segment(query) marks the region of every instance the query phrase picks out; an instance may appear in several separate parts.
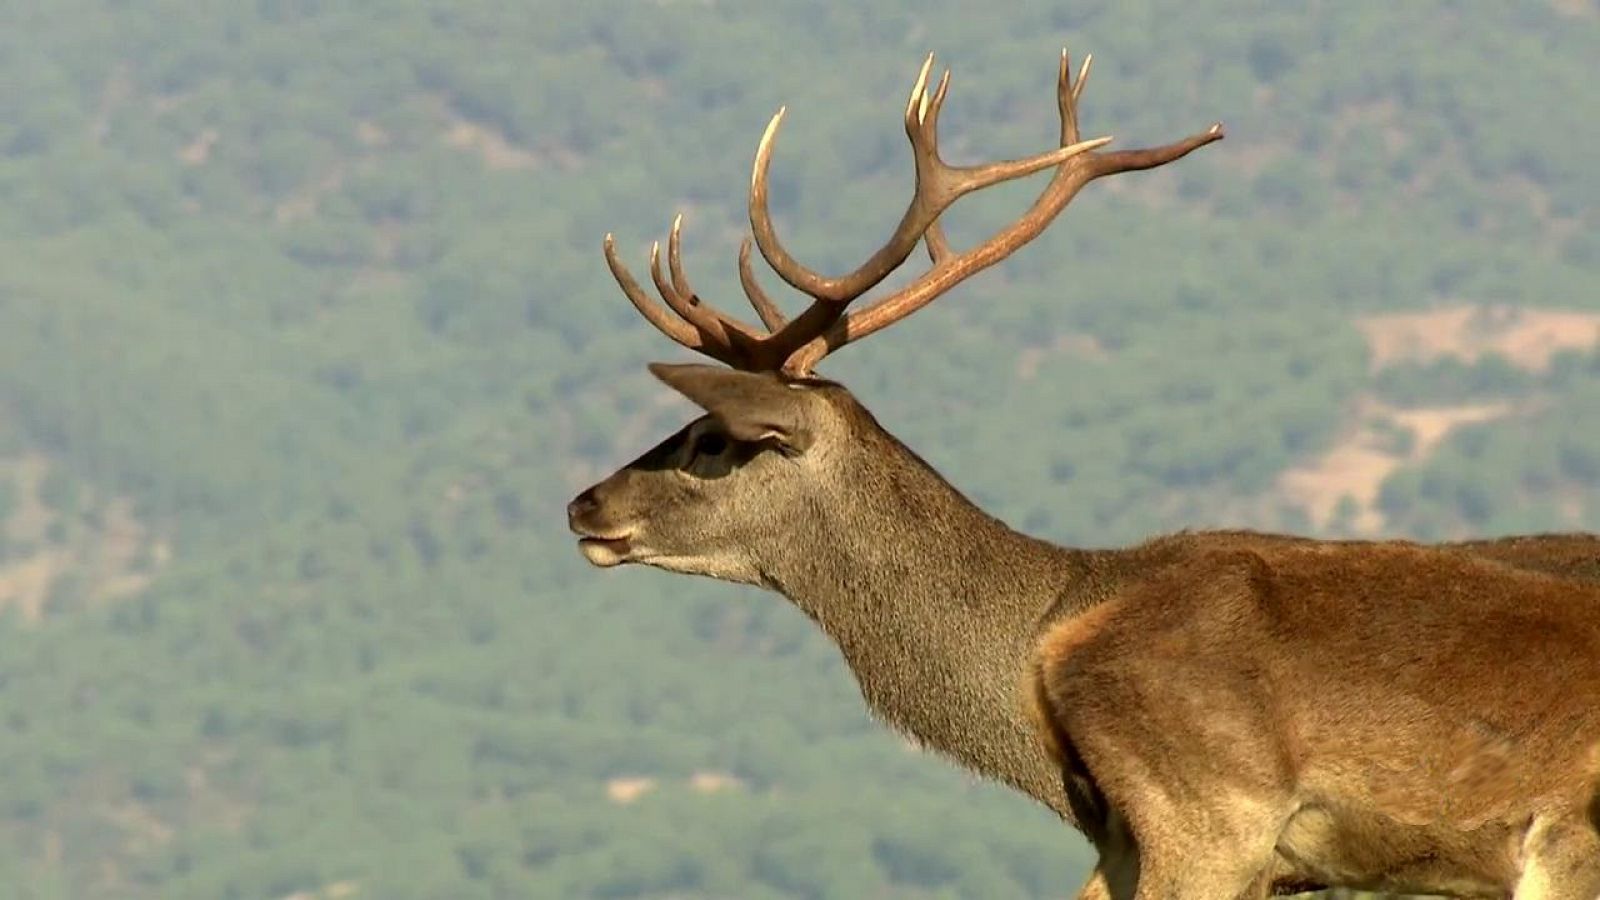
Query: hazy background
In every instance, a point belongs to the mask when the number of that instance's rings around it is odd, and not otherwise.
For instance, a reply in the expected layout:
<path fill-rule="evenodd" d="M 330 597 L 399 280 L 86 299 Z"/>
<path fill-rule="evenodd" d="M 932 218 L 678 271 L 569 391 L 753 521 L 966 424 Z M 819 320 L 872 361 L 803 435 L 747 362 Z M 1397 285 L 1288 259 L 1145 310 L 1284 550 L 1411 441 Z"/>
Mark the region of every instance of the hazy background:
<path fill-rule="evenodd" d="M 1029 805 L 919 754 L 869 720 L 834 649 L 776 597 L 658 573 L 588 569 L 564 532 L 563 501 L 685 420 L 689 409 L 645 374 L 645 361 L 686 357 L 639 318 L 608 279 L 599 250 L 608 230 L 642 276 L 648 244 L 683 210 L 688 269 L 703 293 L 738 309 L 734 261 L 753 146 L 777 105 L 790 105 L 771 176 L 780 229 L 801 258 L 829 272 L 852 267 L 883 239 L 904 206 L 911 170 L 899 117 L 908 87 L 929 49 L 956 70 L 944 120 L 946 154 L 958 163 L 1037 152 L 1055 141 L 1053 78 L 1060 45 L 1098 58 L 1083 104 L 1085 134 L 1156 144 L 1225 121 L 1229 138 L 1163 171 L 1094 184 L 1038 242 L 912 319 L 825 363 L 902 437 L 995 514 L 1050 539 L 1106 546 L 1177 527 L 1240 524 L 1332 534 L 1475 535 L 1600 526 L 1599 5 L 1591 1 L 1286 3 L 1066 0 L 1021 3 L 601 2 L 51 2 L 0 8 L 0 885 L 19 898 L 961 897 L 1070 896 L 1089 859 L 1081 841 Z M 1039 179 L 961 204 L 948 220 L 958 245 L 983 237 L 1025 207 Z"/>

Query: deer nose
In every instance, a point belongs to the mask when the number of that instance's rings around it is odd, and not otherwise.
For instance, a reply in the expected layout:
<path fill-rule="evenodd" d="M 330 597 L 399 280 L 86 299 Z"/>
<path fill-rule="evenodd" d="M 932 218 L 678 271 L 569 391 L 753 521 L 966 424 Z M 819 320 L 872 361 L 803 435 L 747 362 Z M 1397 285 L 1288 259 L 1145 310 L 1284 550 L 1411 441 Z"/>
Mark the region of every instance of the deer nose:
<path fill-rule="evenodd" d="M 595 489 L 591 487 L 578 495 L 567 505 L 567 513 L 570 527 L 575 526 L 579 519 L 595 510 L 599 505 L 595 495 Z"/>

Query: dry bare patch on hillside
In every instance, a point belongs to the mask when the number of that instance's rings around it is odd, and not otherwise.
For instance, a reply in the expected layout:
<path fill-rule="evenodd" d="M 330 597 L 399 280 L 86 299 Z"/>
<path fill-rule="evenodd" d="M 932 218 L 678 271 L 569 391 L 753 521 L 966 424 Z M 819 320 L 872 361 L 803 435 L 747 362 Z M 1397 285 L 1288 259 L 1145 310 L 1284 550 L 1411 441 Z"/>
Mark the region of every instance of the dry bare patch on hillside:
<path fill-rule="evenodd" d="M 529 170 L 551 165 L 561 169 L 573 169 L 582 167 L 584 160 L 581 155 L 558 143 L 540 143 L 537 147 L 520 143 L 493 125 L 462 114 L 447 96 L 430 97 L 434 115 L 441 124 L 444 142 L 451 147 L 476 155 L 487 168 L 494 170 Z"/>
<path fill-rule="evenodd" d="M 1390 407 L 1370 397 L 1361 397 L 1342 437 L 1317 458 L 1283 472 L 1277 481 L 1276 494 L 1305 512 L 1314 526 L 1322 530 L 1337 524 L 1357 534 L 1378 534 L 1385 524 L 1376 504 L 1384 481 L 1403 465 L 1424 462 L 1454 429 L 1511 415 L 1516 409 L 1511 403 L 1500 403 L 1408 408 Z"/>
<path fill-rule="evenodd" d="M 1427 363 L 1449 358 L 1471 363 L 1488 356 L 1500 356 L 1517 366 L 1537 373 L 1547 370 L 1555 354 L 1565 350 L 1591 350 L 1600 338 L 1600 313 L 1576 311 L 1521 309 L 1493 305 L 1485 306 L 1460 305 L 1416 312 L 1376 314 L 1356 319 L 1356 326 L 1366 339 L 1370 353 L 1370 367 L 1373 372 L 1401 363 Z"/>
<path fill-rule="evenodd" d="M 1586 19 L 1592 21 L 1600 18 L 1600 0 L 1551 0 L 1551 7 L 1560 14 L 1571 18 Z"/>
<path fill-rule="evenodd" d="M 138 519 L 128 498 L 97 498 L 82 488 L 69 500 L 51 496 L 52 463 L 45 457 L 35 454 L 0 461 L 0 489 L 9 500 L 0 511 L 0 608 L 15 608 L 26 622 L 42 620 L 58 590 L 71 590 L 82 603 L 99 604 L 139 594 L 171 557 L 171 547 Z"/>
<path fill-rule="evenodd" d="M 357 896 L 360 892 L 360 882 L 352 880 L 334 882 L 312 891 L 300 891 L 284 896 L 279 900 L 343 900 Z"/>
<path fill-rule="evenodd" d="M 532 169 L 539 164 L 539 158 L 531 152 L 516 146 L 502 134 L 484 125 L 457 118 L 451 122 L 444 138 L 450 146 L 475 152 L 488 168 L 502 170 Z"/>
<path fill-rule="evenodd" d="M 1281 473 L 1273 495 L 1304 511 L 1314 527 L 1325 529 L 1335 526 L 1356 534 L 1378 534 L 1386 525 L 1376 503 L 1384 481 L 1402 466 L 1424 463 L 1453 431 L 1463 426 L 1527 413 L 1527 405 L 1503 402 L 1407 407 L 1388 405 L 1370 395 L 1361 395 L 1352 406 L 1340 437 L 1318 457 Z M 1358 318 L 1355 323 L 1369 349 L 1369 371 L 1375 374 L 1400 364 L 1428 364 L 1451 358 L 1469 364 L 1494 356 L 1531 373 L 1547 372 L 1558 352 L 1592 350 L 1600 339 L 1600 314 L 1581 311 L 1542 309 L 1518 309 L 1497 305 L 1455 305 L 1420 311 L 1376 314 Z"/>
<path fill-rule="evenodd" d="M 1014 374 L 1021 382 L 1035 379 L 1042 363 L 1050 356 L 1061 355 L 1084 359 L 1099 361 L 1107 359 L 1110 354 L 1102 343 L 1093 335 L 1075 332 L 1058 334 L 1048 345 L 1027 347 L 1018 354 Z"/>
<path fill-rule="evenodd" d="M 661 787 L 662 779 L 648 776 L 625 776 L 609 779 L 604 787 L 607 800 L 616 805 L 631 805 Z M 701 770 L 691 774 L 684 784 L 692 791 L 701 794 L 713 794 L 746 789 L 746 782 L 734 775 L 724 772 Z"/>

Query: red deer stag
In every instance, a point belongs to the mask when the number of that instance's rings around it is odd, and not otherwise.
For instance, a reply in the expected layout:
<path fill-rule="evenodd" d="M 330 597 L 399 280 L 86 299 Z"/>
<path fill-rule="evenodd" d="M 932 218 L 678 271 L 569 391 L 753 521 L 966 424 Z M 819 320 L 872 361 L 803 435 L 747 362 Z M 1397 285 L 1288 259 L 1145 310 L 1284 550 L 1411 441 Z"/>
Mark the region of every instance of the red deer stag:
<path fill-rule="evenodd" d="M 1028 794 L 1089 835 L 1102 856 L 1083 898 L 1235 898 L 1325 885 L 1491 897 L 1593 900 L 1600 891 L 1600 848 L 1595 809 L 1600 746 L 1600 612 L 1593 538 L 1553 536 L 1430 547 L 1402 542 L 1331 542 L 1239 532 L 1181 533 L 1122 550 L 1067 549 L 1017 532 L 977 508 L 881 426 L 843 386 L 811 374 L 823 355 L 890 325 L 1035 238 L 1086 184 L 1102 176 L 1159 167 L 1223 137 L 1220 126 L 1161 148 L 1114 152 L 1080 135 L 1078 104 L 1089 63 L 1073 79 L 1064 53 L 1057 85 L 1061 148 L 1026 159 L 964 168 L 944 162 L 935 133 L 949 72 L 930 91 L 928 58 L 904 112 L 917 175 L 913 198 L 889 240 L 852 273 L 831 279 L 802 266 L 778 242 L 767 207 L 767 173 L 781 110 L 759 143 L 748 200 L 755 247 L 783 279 L 813 302 L 788 320 L 757 284 L 745 240 L 738 272 L 765 332 L 705 305 L 684 276 L 675 221 L 663 273 L 658 247 L 650 271 L 664 306 L 646 294 L 605 241 L 608 266 L 637 311 L 672 339 L 726 366 L 653 364 L 650 371 L 707 413 L 571 502 L 567 515 L 585 556 L 598 567 L 634 563 L 764 587 L 785 594 L 837 643 L 871 709 L 891 724 L 969 768 Z M 1052 180 L 1016 222 L 964 253 L 950 247 L 937 220 L 963 194 L 1050 167 Z M 845 308 L 903 263 L 922 241 L 933 266 L 903 288 L 854 311 Z"/>

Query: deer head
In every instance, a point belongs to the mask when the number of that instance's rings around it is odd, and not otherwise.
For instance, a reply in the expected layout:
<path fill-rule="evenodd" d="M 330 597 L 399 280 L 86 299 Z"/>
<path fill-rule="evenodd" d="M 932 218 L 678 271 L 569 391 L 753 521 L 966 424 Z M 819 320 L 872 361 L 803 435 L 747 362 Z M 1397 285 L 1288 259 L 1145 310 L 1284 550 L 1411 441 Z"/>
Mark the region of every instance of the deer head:
<path fill-rule="evenodd" d="M 651 372 L 707 411 L 707 415 L 693 422 L 614 475 L 578 496 L 569 507 L 569 519 L 590 562 L 603 567 L 632 562 L 752 584 L 761 584 L 761 551 L 795 536 L 786 529 L 792 515 L 815 508 L 826 480 L 819 471 L 829 456 L 825 449 L 853 447 L 844 405 L 849 402 L 841 389 L 820 380 L 789 378 L 775 372 L 749 372 L 704 365 L 671 365 L 651 364 Z"/>
<path fill-rule="evenodd" d="M 611 235 L 604 240 L 606 262 L 624 293 L 644 317 L 674 341 L 728 366 L 652 364 L 652 372 L 707 413 L 615 474 L 579 495 L 569 506 L 569 522 L 588 561 L 600 566 L 634 563 L 777 588 L 770 558 L 803 544 L 811 530 L 819 540 L 850 541 L 873 507 L 893 518 L 909 512 L 870 492 L 908 481 L 896 472 L 938 478 L 882 429 L 842 385 L 812 377 L 813 368 L 825 355 L 900 320 L 1037 237 L 1086 184 L 1102 176 L 1160 166 L 1222 137 L 1221 126 L 1164 147 L 1118 152 L 1100 151 L 1112 138 L 1081 139 L 1077 105 L 1091 66 L 1086 60 L 1075 79 L 1063 50 L 1056 84 L 1061 146 L 1031 157 L 973 166 L 948 165 L 938 153 L 937 120 L 949 86 L 949 70 L 930 88 L 933 55 L 926 59 L 904 109 L 904 127 L 912 147 L 916 181 L 913 195 L 892 236 L 852 273 L 828 278 L 798 263 L 782 246 L 770 218 L 767 187 L 769 164 L 784 109 L 772 118 L 758 146 L 748 195 L 753 244 L 782 279 L 812 300 L 794 319 L 787 319 L 758 283 L 751 266 L 751 236 L 739 248 L 740 281 L 765 331 L 706 305 L 690 285 L 681 262 L 681 216 L 671 226 L 664 273 L 658 243 L 652 248 L 649 272 L 665 306 L 648 295 L 618 258 Z M 959 198 L 983 188 L 1051 168 L 1055 175 L 1031 207 L 1012 224 L 964 253 L 952 250 L 938 219 Z M 910 284 L 861 308 L 846 309 L 906 261 L 920 241 L 925 244 L 933 266 Z"/>

